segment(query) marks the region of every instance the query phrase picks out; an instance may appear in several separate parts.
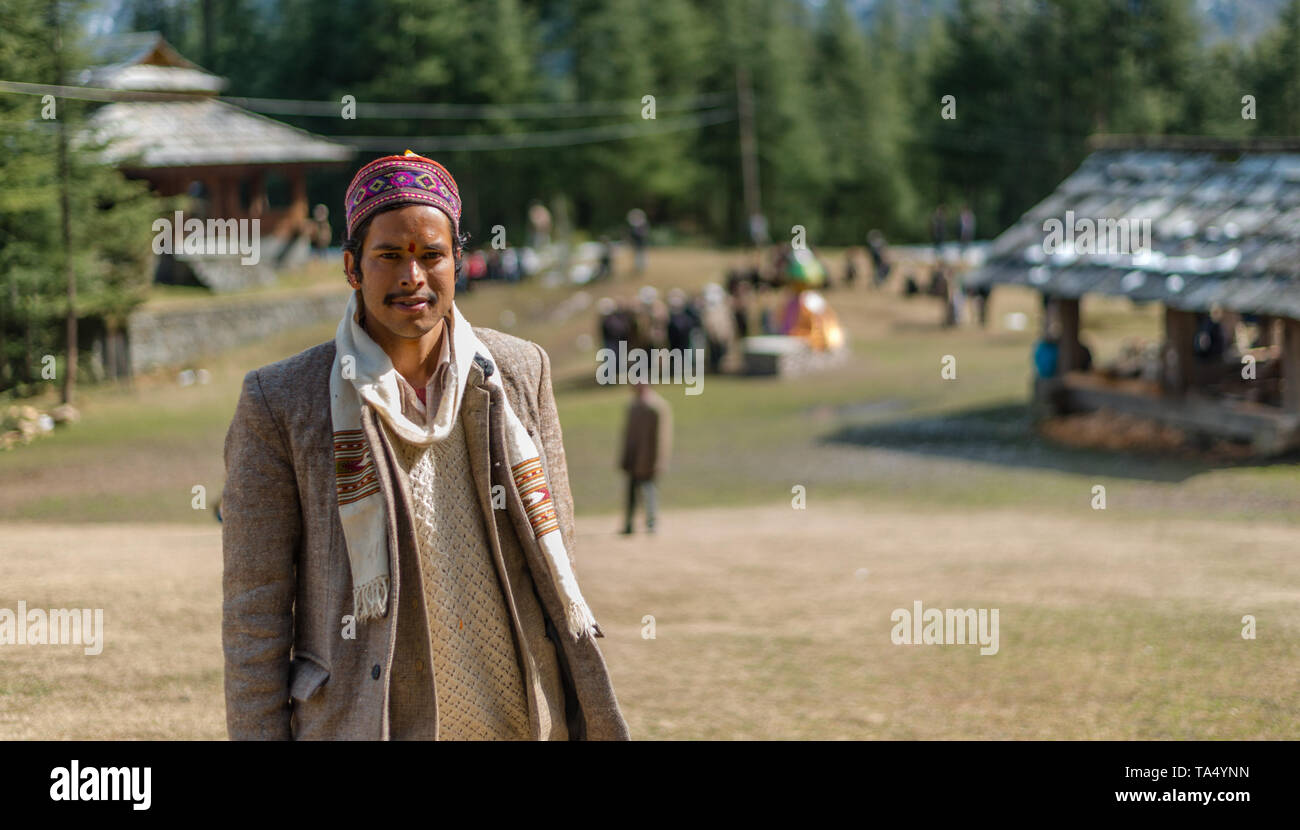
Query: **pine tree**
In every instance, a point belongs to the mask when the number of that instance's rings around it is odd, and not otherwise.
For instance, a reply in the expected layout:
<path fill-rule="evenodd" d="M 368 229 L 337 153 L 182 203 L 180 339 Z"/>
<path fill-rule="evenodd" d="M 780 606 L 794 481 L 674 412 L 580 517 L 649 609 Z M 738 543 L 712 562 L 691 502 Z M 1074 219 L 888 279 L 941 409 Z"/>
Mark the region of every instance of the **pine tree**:
<path fill-rule="evenodd" d="M 129 181 L 100 159 L 100 147 L 85 131 L 86 104 L 61 98 L 49 103 L 35 96 L 0 96 L 0 135 L 6 150 L 0 160 L 0 294 L 0 327 L 3 331 L 0 388 L 26 394 L 39 391 L 49 379 L 40 377 L 41 362 L 45 355 L 58 355 L 58 378 L 67 377 L 65 320 L 69 309 L 65 265 L 69 260 L 76 283 L 76 310 L 79 321 L 99 319 L 111 328 L 123 325 L 127 315 L 143 298 L 149 283 L 151 225 L 161 206 L 143 183 Z M 0 77 L 48 83 L 69 81 L 57 69 L 85 66 L 86 60 L 70 31 L 63 38 L 61 55 L 49 26 L 50 0 L 13 0 L 0 19 Z M 70 246 L 62 240 L 57 133 L 59 120 L 66 126 L 69 142 L 67 169 Z M 59 18 L 71 21 L 84 3 L 64 3 Z M 90 345 L 79 341 L 77 351 L 82 358 Z"/>
<path fill-rule="evenodd" d="M 1255 95 L 1257 104 L 1256 132 L 1261 135 L 1300 135 L 1300 0 L 1291 0 L 1282 11 L 1277 25 L 1258 41 L 1247 62 L 1246 75 L 1249 88 L 1243 91 Z"/>
<path fill-rule="evenodd" d="M 0 241 L 0 392 L 13 389 L 24 394 L 34 390 L 39 382 L 39 356 L 57 351 L 51 295 L 58 262 L 54 237 L 57 197 L 53 147 L 54 122 L 40 118 L 43 109 L 48 113 L 49 103 L 36 96 L 0 95 Z M 47 8 L 44 0 L 15 0 L 0 6 L 0 78 L 49 81 L 54 73 L 45 18 Z"/>
<path fill-rule="evenodd" d="M 848 11 L 845 0 L 830 0 L 824 10 L 820 26 L 815 72 L 818 103 L 818 127 L 827 147 L 831 180 L 823 208 L 826 240 L 845 244 L 862 241 L 868 229 L 879 227 L 891 233 L 902 228 L 902 218 L 911 211 L 914 198 L 902 164 L 903 153 L 896 121 L 901 118 L 899 98 L 887 54 L 873 62 L 866 35 Z"/>

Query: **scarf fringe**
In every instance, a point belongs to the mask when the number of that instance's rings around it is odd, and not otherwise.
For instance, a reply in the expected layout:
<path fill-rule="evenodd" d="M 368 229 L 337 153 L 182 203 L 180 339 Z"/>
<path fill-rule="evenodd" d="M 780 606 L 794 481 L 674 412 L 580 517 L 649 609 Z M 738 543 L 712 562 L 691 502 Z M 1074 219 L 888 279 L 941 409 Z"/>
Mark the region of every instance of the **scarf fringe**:
<path fill-rule="evenodd" d="M 577 643 L 584 635 L 593 638 L 600 635 L 600 629 L 585 602 L 568 602 L 567 611 L 567 619 L 570 635 Z"/>
<path fill-rule="evenodd" d="M 585 636 L 594 637 L 603 636 L 579 587 L 559 530 L 554 530 L 536 539 L 552 571 L 552 578 L 565 608 L 568 631 L 575 643 Z"/>
<path fill-rule="evenodd" d="M 354 599 L 355 615 L 358 621 L 363 621 L 382 617 L 387 607 L 389 588 L 389 576 L 381 575 L 358 587 L 354 587 Z"/>

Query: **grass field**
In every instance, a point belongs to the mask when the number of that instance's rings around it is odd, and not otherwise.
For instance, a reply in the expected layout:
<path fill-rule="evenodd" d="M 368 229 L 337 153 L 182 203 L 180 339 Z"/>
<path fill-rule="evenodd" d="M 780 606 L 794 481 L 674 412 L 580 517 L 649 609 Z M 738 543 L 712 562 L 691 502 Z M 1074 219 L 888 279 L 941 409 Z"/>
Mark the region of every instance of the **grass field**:
<path fill-rule="evenodd" d="M 1294 457 L 1247 464 L 1195 452 L 1161 455 L 1066 448 L 1031 434 L 1025 407 L 1037 298 L 1008 288 L 994 296 L 990 329 L 939 329 L 936 303 L 863 288 L 828 294 L 849 333 L 854 360 L 840 368 L 798 381 L 707 377 L 701 396 L 660 389 L 675 409 L 675 455 L 660 492 L 665 525 L 657 538 L 615 536 L 622 485 L 613 452 L 628 391 L 593 383 L 594 298 L 631 295 L 642 285 L 696 287 L 740 260 L 726 251 L 655 250 L 648 275 L 590 289 L 585 304 L 572 288 L 487 286 L 457 300 L 468 319 L 538 341 L 550 352 L 579 520 L 578 573 L 608 638 L 601 643 L 635 738 L 1300 738 L 1300 563 L 1295 555 L 1300 482 Z M 0 456 L 0 607 L 104 607 L 108 643 L 92 658 L 71 647 L 0 646 L 0 738 L 219 738 L 224 735 L 220 640 L 220 532 L 209 511 L 192 508 L 194 486 L 205 487 L 209 506 L 222 487 L 222 441 L 245 371 L 333 337 L 333 324 L 280 336 L 206 361 L 212 383 L 180 388 L 170 374 L 138 379 L 132 389 L 86 389 L 81 425 Z M 894 646 L 889 612 L 917 600 L 929 607 L 1000 608 L 1001 651 L 986 657 L 973 646 Z M 1101 301 L 1084 306 L 1085 337 L 1102 360 L 1128 335 L 1155 336 L 1157 310 Z M 1013 310 L 1030 314 L 1028 331 L 1005 331 L 1001 322 Z M 940 379 L 943 355 L 957 358 L 958 379 Z M 1242 616 L 1257 617 L 1258 639 L 1241 638 Z M 296 275 L 294 284 L 338 279 L 331 271 Z M 807 510 L 791 508 L 793 486 L 806 488 Z M 641 638 L 644 615 L 656 617 L 656 639 Z M 1106 487 L 1106 510 L 1089 506 L 1098 484 Z"/>

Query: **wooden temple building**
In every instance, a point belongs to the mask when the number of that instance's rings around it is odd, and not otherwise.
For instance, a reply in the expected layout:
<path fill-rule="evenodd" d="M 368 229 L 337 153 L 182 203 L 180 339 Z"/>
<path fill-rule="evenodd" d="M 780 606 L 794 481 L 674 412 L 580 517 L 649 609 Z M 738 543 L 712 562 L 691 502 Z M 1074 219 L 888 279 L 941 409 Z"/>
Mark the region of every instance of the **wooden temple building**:
<path fill-rule="evenodd" d="M 1055 344 L 1055 372 L 1036 372 L 1033 387 L 1035 409 L 1041 416 L 1107 409 L 1158 421 L 1192 434 L 1248 442 L 1260 455 L 1283 452 L 1300 446 L 1300 141 L 1180 138 L 1099 137 L 1078 170 L 992 243 L 985 264 L 962 280 L 966 286 L 1022 285 L 1041 293 L 1043 339 Z M 1079 338 L 1081 299 L 1091 294 L 1126 297 L 1136 304 L 1157 303 L 1163 307 L 1163 333 L 1144 369 L 1093 366 Z M 1049 233 L 1083 218 L 1091 222 L 1094 238 L 1047 245 Z M 1144 220 L 1150 236 L 1139 237 Z"/>
<path fill-rule="evenodd" d="M 109 140 L 107 158 L 130 177 L 146 179 L 160 196 L 189 196 L 187 214 L 201 218 L 260 219 L 261 265 L 240 267 L 238 258 L 174 255 L 199 282 L 219 291 L 274 278 L 272 270 L 306 256 L 309 213 L 305 175 L 310 168 L 347 162 L 356 152 L 347 146 L 216 99 L 228 83 L 183 57 L 157 33 L 124 33 L 101 42 L 96 65 L 85 70 L 78 81 L 88 86 L 143 94 L 100 107 L 91 117 L 91 128 L 99 140 Z M 161 262 L 159 278 L 164 279 L 172 262 Z"/>

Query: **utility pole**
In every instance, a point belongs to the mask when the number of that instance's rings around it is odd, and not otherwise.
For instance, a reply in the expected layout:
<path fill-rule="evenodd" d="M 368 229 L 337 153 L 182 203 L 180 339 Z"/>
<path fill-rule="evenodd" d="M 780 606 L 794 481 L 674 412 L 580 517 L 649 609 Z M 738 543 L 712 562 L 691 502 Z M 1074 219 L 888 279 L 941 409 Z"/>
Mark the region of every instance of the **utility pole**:
<path fill-rule="evenodd" d="M 74 402 L 78 355 L 76 297 L 76 282 L 72 259 L 73 255 L 70 226 L 69 168 L 68 160 L 67 110 L 58 114 L 57 145 L 57 157 L 60 192 L 60 217 L 64 268 L 67 287 L 66 364 L 61 396 L 62 403 L 70 404 Z M 49 8 L 54 35 L 54 62 L 57 84 L 64 84 L 64 59 L 61 23 L 58 11 L 58 0 L 51 0 Z"/>
<path fill-rule="evenodd" d="M 749 73 L 746 67 L 738 64 L 736 74 L 740 142 L 744 201 L 751 237 L 753 238 L 755 225 L 761 215 L 761 199 L 755 133 L 753 115 L 753 96 Z"/>
<path fill-rule="evenodd" d="M 206 68 L 215 66 L 214 53 L 214 38 L 215 14 L 213 0 L 202 0 L 201 6 L 203 63 Z"/>

